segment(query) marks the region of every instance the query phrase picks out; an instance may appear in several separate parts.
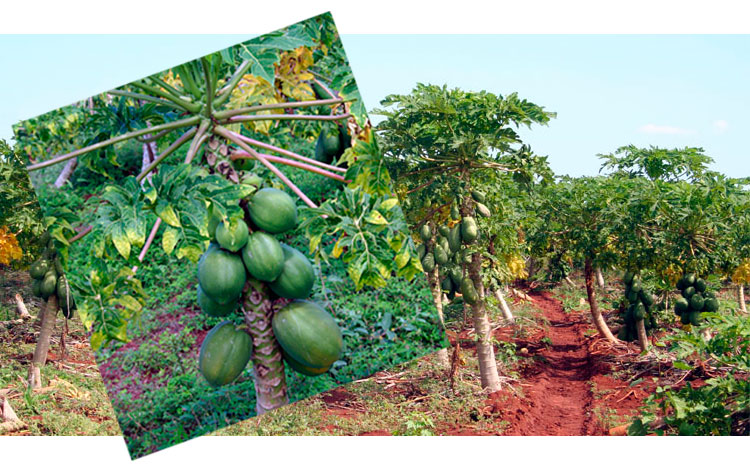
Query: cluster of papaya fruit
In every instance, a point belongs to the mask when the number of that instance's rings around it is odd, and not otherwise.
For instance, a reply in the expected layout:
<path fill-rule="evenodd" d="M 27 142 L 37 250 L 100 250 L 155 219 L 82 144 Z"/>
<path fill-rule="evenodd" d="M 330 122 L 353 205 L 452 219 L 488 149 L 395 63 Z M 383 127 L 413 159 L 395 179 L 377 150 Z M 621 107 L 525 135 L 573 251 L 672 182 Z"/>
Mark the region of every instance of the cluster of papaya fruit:
<path fill-rule="evenodd" d="M 458 206 L 454 204 L 451 208 L 449 224 L 439 227 L 431 251 L 429 248 L 433 236 L 432 229 L 425 223 L 420 229 L 419 234 L 423 243 L 418 246 L 418 254 L 425 272 L 432 272 L 438 266 L 441 281 L 441 289 L 452 300 L 459 291 L 464 299 L 468 304 L 474 304 L 479 300 L 476 288 L 473 282 L 469 277 L 464 275 L 464 265 L 471 262 L 471 255 L 468 246 L 474 243 L 480 236 L 476 218 L 472 216 L 462 217 Z M 484 205 L 485 195 L 477 191 L 472 191 L 472 201 L 476 215 L 486 217 L 491 215 L 490 210 Z"/>
<path fill-rule="evenodd" d="M 702 312 L 717 312 L 719 308 L 719 304 L 714 291 L 708 289 L 707 282 L 694 274 L 687 274 L 678 280 L 677 287 L 681 292 L 681 296 L 676 300 L 674 308 L 675 314 L 680 316 L 680 320 L 683 325 L 688 325 L 699 326 Z"/>
<path fill-rule="evenodd" d="M 266 285 L 272 295 L 292 300 L 273 315 L 272 322 L 273 332 L 290 367 L 303 374 L 313 376 L 325 373 L 339 357 L 343 346 L 341 332 L 333 317 L 316 303 L 304 299 L 310 296 L 315 278 L 313 267 L 305 255 L 294 248 L 278 241 L 276 236 L 293 229 L 297 226 L 297 208 L 291 197 L 283 191 L 272 188 L 264 188 L 253 194 L 247 205 L 247 214 L 251 223 L 250 228 L 244 219 L 222 220 L 209 210 L 208 230 L 212 241 L 198 262 L 198 304 L 205 314 L 216 317 L 225 317 L 236 311 L 240 304 L 240 299 L 248 279 L 253 279 Z M 199 357 L 199 367 L 202 374 L 211 385 L 218 387 L 234 381 L 244 369 L 252 356 L 252 339 L 248 333 L 227 320 L 215 326 L 208 334 L 202 344 Z"/>
<path fill-rule="evenodd" d="M 623 305 L 621 316 L 624 325 L 618 334 L 619 339 L 625 341 L 632 341 L 637 339 L 636 321 L 643 320 L 647 332 L 657 327 L 656 318 L 655 298 L 652 293 L 642 286 L 642 281 L 638 274 L 631 272 L 626 272 L 622 280 L 625 287 Z"/>
<path fill-rule="evenodd" d="M 53 240 L 47 231 L 40 238 L 40 243 L 45 246 L 41 257 L 35 261 L 30 266 L 29 273 L 32 278 L 32 292 L 34 296 L 39 297 L 46 301 L 53 295 L 57 296 L 59 306 L 66 318 L 70 319 L 77 308 L 73 299 L 69 284 L 65 276 L 61 260 L 58 253 Z"/>

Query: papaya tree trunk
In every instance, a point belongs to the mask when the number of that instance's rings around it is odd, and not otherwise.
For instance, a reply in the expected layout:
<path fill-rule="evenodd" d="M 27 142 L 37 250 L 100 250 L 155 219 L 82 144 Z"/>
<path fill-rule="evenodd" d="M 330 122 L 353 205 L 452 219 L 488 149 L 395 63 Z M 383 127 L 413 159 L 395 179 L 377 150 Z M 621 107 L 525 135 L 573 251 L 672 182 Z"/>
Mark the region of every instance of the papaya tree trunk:
<path fill-rule="evenodd" d="M 253 364 L 254 380 L 256 395 L 256 410 L 259 415 L 289 403 L 285 376 L 285 369 L 281 349 L 276 340 L 272 328 L 272 319 L 275 308 L 274 303 L 269 299 L 267 289 L 264 285 L 256 281 L 252 280 L 247 283 L 246 289 L 241 300 L 246 325 L 253 341 L 253 352 L 251 358 Z"/>
<path fill-rule="evenodd" d="M 437 266 L 431 273 L 428 273 L 428 279 L 441 326 L 445 329 L 443 306 L 442 297 L 443 297 L 442 290 L 440 285 L 441 281 L 439 275 L 439 270 Z M 449 370 L 450 368 L 450 360 L 448 354 L 447 348 L 442 348 L 437 351 L 436 355 L 439 366 L 444 369 Z"/>
<path fill-rule="evenodd" d="M 605 283 L 604 278 L 602 272 L 600 268 L 596 268 L 595 270 L 597 282 L 600 289 L 604 289 L 605 287 Z"/>
<path fill-rule="evenodd" d="M 492 340 L 490 326 L 487 314 L 484 298 L 485 292 L 480 273 L 481 267 L 481 253 L 473 253 L 469 271 L 470 278 L 474 284 L 478 296 L 478 300 L 472 307 L 472 314 L 476 335 L 476 348 L 480 371 L 481 385 L 489 393 L 499 391 L 501 388 Z"/>
<path fill-rule="evenodd" d="M 31 316 L 29 314 L 22 297 L 20 293 L 15 294 L 16 306 L 16 312 L 20 318 L 26 318 Z"/>
<path fill-rule="evenodd" d="M 27 426 L 19 419 L 7 399 L 6 391 L 0 391 L 0 436 L 6 432 L 12 432 L 23 429 Z"/>
<path fill-rule="evenodd" d="M 473 283 L 479 299 L 471 307 L 476 339 L 476 351 L 480 372 L 481 386 L 489 393 L 498 392 L 501 388 L 492 340 L 490 326 L 485 303 L 485 291 L 481 275 L 482 253 L 474 252 L 467 270 L 469 277 Z M 471 216 L 473 208 L 471 196 L 467 194 L 464 198 L 461 208 L 462 219 Z M 464 177 L 468 176 L 464 172 Z"/>
<path fill-rule="evenodd" d="M 59 174 L 54 184 L 55 188 L 60 188 L 69 180 L 72 175 L 78 164 L 77 158 L 72 158 L 67 162 Z"/>
<path fill-rule="evenodd" d="M 50 345 L 50 339 L 54 328 L 58 305 L 57 298 L 55 295 L 51 295 L 43 307 L 41 328 L 30 367 L 28 378 L 28 386 L 33 389 L 41 388 L 41 368 L 45 365 Z"/>
<path fill-rule="evenodd" d="M 500 304 L 502 313 L 505 320 L 513 322 L 514 320 L 512 313 L 505 299 L 502 288 L 498 288 L 495 292 L 495 295 L 498 300 Z"/>
<path fill-rule="evenodd" d="M 143 143 L 142 162 L 141 173 L 147 169 L 156 158 L 157 150 L 156 143 L 154 140 L 153 142 Z M 147 180 L 150 184 L 154 170 L 150 171 L 142 181 L 141 179 L 141 185 L 144 185 Z M 143 137 L 150 138 L 152 134 L 147 134 Z"/>
<path fill-rule="evenodd" d="M 617 342 L 603 318 L 600 310 L 599 309 L 594 282 L 594 271 L 591 258 L 587 258 L 585 261 L 584 273 L 586 289 L 593 321 L 596 328 L 600 335 L 611 342 Z"/>
<path fill-rule="evenodd" d="M 739 306 L 740 311 L 747 313 L 748 312 L 745 299 L 744 290 L 744 285 L 741 283 L 738 284 L 737 294 Z"/>
<path fill-rule="evenodd" d="M 645 320 L 636 320 L 636 328 L 639 344 L 641 351 L 647 351 L 650 346 L 645 327 Z"/>

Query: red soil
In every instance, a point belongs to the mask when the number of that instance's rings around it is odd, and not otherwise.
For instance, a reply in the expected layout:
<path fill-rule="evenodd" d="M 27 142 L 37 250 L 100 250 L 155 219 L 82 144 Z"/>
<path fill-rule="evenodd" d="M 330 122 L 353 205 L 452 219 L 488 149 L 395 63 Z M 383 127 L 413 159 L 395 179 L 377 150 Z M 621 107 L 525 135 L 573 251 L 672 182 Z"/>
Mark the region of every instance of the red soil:
<path fill-rule="evenodd" d="M 506 393 L 499 392 L 490 397 L 490 401 L 510 425 L 505 435 L 584 435 L 601 434 L 589 413 L 593 399 L 589 381 L 597 370 L 588 353 L 587 342 L 583 333 L 589 327 L 582 315 L 564 312 L 559 302 L 546 293 L 532 294 L 533 302 L 551 324 L 548 333 L 549 342 L 548 347 L 539 349 L 532 353 L 536 360 L 533 366 L 523 372 L 522 388 L 524 397 L 520 399 L 515 397 L 505 398 Z"/>
<path fill-rule="evenodd" d="M 520 356 L 533 359 L 530 364 L 521 369 L 520 384 L 512 384 L 518 393 L 508 387 L 489 396 L 479 414 L 509 423 L 502 435 L 551 436 L 606 435 L 611 431 L 604 426 L 615 423 L 600 423 L 596 411 L 615 415 L 620 423 L 637 414 L 645 398 L 651 394 L 656 386 L 651 380 L 652 375 L 642 374 L 643 381 L 632 386 L 627 373 L 622 381 L 609 375 L 612 371 L 611 362 L 616 355 L 611 349 L 595 347 L 602 342 L 598 335 L 586 336 L 593 328 L 586 313 L 565 313 L 561 303 L 547 292 L 535 293 L 530 294 L 535 307 L 549 322 L 549 329 L 532 332 L 530 337 L 518 338 L 516 328 L 512 326 L 496 329 L 492 334 L 497 340 L 515 343 Z M 354 419 L 359 412 L 367 412 L 356 405 L 358 398 L 340 387 L 322 395 L 328 413 Z M 488 435 L 486 430 L 476 429 L 472 423 L 450 424 L 438 425 L 438 435 Z M 404 380 L 396 387 L 376 393 L 416 396 L 420 394 L 413 383 Z M 452 346 L 459 339 L 462 350 L 473 350 L 471 331 L 449 332 L 448 336 Z M 362 435 L 392 435 L 386 430 L 377 430 Z"/>

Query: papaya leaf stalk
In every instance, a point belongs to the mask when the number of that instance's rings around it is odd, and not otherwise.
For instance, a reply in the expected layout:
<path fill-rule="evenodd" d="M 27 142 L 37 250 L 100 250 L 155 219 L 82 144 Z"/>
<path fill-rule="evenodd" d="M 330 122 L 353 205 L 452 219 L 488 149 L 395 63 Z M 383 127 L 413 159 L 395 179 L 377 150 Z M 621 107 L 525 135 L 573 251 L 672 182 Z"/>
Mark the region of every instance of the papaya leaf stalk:
<path fill-rule="evenodd" d="M 201 119 L 199 116 L 193 116 L 188 118 L 130 132 L 62 155 L 34 164 L 27 166 L 27 171 L 33 171 L 52 166 L 70 159 L 99 149 L 143 135 L 161 131 L 167 129 L 176 129 L 191 126 L 199 123 Z"/>
<path fill-rule="evenodd" d="M 248 145 L 241 140 L 237 138 L 225 128 L 218 125 L 214 130 L 215 133 L 233 142 L 252 155 L 271 171 L 311 208 L 317 208 L 318 206 L 306 195 L 285 175 L 265 158 L 256 152 Z"/>

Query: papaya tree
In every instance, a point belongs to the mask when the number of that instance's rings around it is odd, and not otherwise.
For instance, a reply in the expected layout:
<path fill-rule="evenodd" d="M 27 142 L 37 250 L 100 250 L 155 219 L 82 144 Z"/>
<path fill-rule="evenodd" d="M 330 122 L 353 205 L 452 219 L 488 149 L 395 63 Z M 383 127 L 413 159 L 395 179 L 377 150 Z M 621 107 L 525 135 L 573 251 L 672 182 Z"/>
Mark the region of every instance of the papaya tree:
<path fill-rule="evenodd" d="M 218 325 L 202 346 L 200 370 L 209 383 L 220 384 L 233 380 L 249 360 L 253 365 L 258 414 L 288 403 L 284 364 L 313 375 L 326 371 L 336 354 L 336 334 L 320 308 L 307 301 L 314 275 L 310 261 L 293 246 L 280 244 L 276 236 L 299 226 L 306 232 L 310 251 L 318 262 L 341 257 L 356 288 L 381 287 L 394 275 L 411 279 L 421 270 L 387 172 L 330 15 L 325 14 L 103 93 L 99 100 L 126 116 L 139 116 L 109 138 L 57 155 L 31 153 L 30 173 L 81 157 L 103 158 L 99 151 L 139 139 L 156 144 L 159 152 L 144 169 L 106 185 L 80 230 L 88 235 L 96 259 L 89 260 L 87 271 L 72 274 L 81 320 L 92 329 L 91 343 L 95 350 L 108 343 L 127 341 L 128 325 L 140 316 L 146 291 L 137 278 L 137 267 L 149 261 L 148 251 L 155 246 L 172 256 L 198 263 L 198 302 L 205 314 L 220 316 L 236 310 L 243 312 L 244 327 Z M 301 339 L 290 340 L 284 322 L 302 320 L 332 335 L 328 351 L 295 350 Z M 302 191 L 293 179 L 314 176 L 332 182 L 331 191 L 314 198 Z M 209 359 L 213 355 L 230 354 L 215 338 L 226 338 L 241 351 L 229 364 Z M 317 137 L 317 150 L 311 153 L 309 144 Z M 70 241 L 56 237 L 64 250 Z M 322 243 L 332 237 L 336 243 Z M 314 362 L 323 356 L 325 364 Z"/>
<path fill-rule="evenodd" d="M 608 155 L 599 155 L 604 161 L 601 170 L 610 171 L 610 178 L 621 180 L 624 186 L 622 193 L 627 195 L 623 202 L 618 231 L 619 251 L 622 256 L 621 266 L 626 269 L 646 269 L 652 273 L 661 290 L 666 294 L 678 286 L 684 297 L 688 284 L 695 284 L 700 294 L 690 309 L 682 309 L 693 297 L 678 299 L 675 305 L 683 320 L 698 326 L 703 300 L 713 293 L 701 279 L 715 273 L 732 274 L 741 263 L 746 245 L 741 242 L 747 236 L 746 217 L 747 191 L 743 189 L 746 181 L 729 178 L 708 170 L 708 166 L 713 160 L 699 148 L 665 149 L 654 147 L 646 149 L 628 146 Z M 639 337 L 643 349 L 648 346 L 641 336 L 639 327 Z"/>
<path fill-rule="evenodd" d="M 30 272 L 33 278 L 32 293 L 44 300 L 39 315 L 41 327 L 29 370 L 28 383 L 31 389 L 41 388 L 41 367 L 45 364 L 58 310 L 62 310 L 67 319 L 72 313 L 70 292 L 59 262 L 56 266 L 57 254 L 52 241 L 52 234 L 62 238 L 75 236 L 70 220 L 72 215 L 69 211 L 57 212 L 44 220 L 40 213 L 39 206 L 22 160 L 4 141 L 0 141 L 0 217 L 0 266 L 16 259 L 17 267 L 26 267 L 31 260 L 36 260 L 31 265 Z M 16 293 L 17 308 L 20 313 L 26 311 L 21 293 Z M 53 227 L 51 231 L 45 230 L 49 226 Z M 62 333 L 64 338 L 65 326 Z"/>
<path fill-rule="evenodd" d="M 611 342 L 617 341 L 603 318 L 595 286 L 596 268 L 613 266 L 615 231 L 614 217 L 618 217 L 618 211 L 613 209 L 614 200 L 617 196 L 617 183 L 605 177 L 583 177 L 577 178 L 563 177 L 556 183 L 540 190 L 540 197 L 535 199 L 535 213 L 543 223 L 529 236 L 529 241 L 533 246 L 532 250 L 540 257 L 547 256 L 551 251 L 558 258 L 567 260 L 571 265 L 582 265 L 584 269 L 584 278 L 588 301 L 594 325 L 601 336 Z"/>
<path fill-rule="evenodd" d="M 487 194 L 502 191 L 505 183 L 531 184 L 539 174 L 548 172 L 546 159 L 534 155 L 523 143 L 515 128 L 547 123 L 554 115 L 537 105 L 512 94 L 505 96 L 485 92 L 468 92 L 443 86 L 418 84 L 409 95 L 389 95 L 380 104 L 386 108 L 375 111 L 386 119 L 377 126 L 392 173 L 400 188 L 402 198 L 411 204 L 407 207 L 412 228 L 419 233 L 423 241 L 422 266 L 429 273 L 436 304 L 441 305 L 443 288 L 451 295 L 460 292 L 465 303 L 470 304 L 476 335 L 477 351 L 482 387 L 490 393 L 500 388 L 485 299 L 489 274 L 484 268 L 490 242 L 500 242 L 493 231 L 494 218 L 490 218 L 492 210 L 485 205 Z M 448 273 L 441 281 L 436 265 L 444 266 Z"/>

